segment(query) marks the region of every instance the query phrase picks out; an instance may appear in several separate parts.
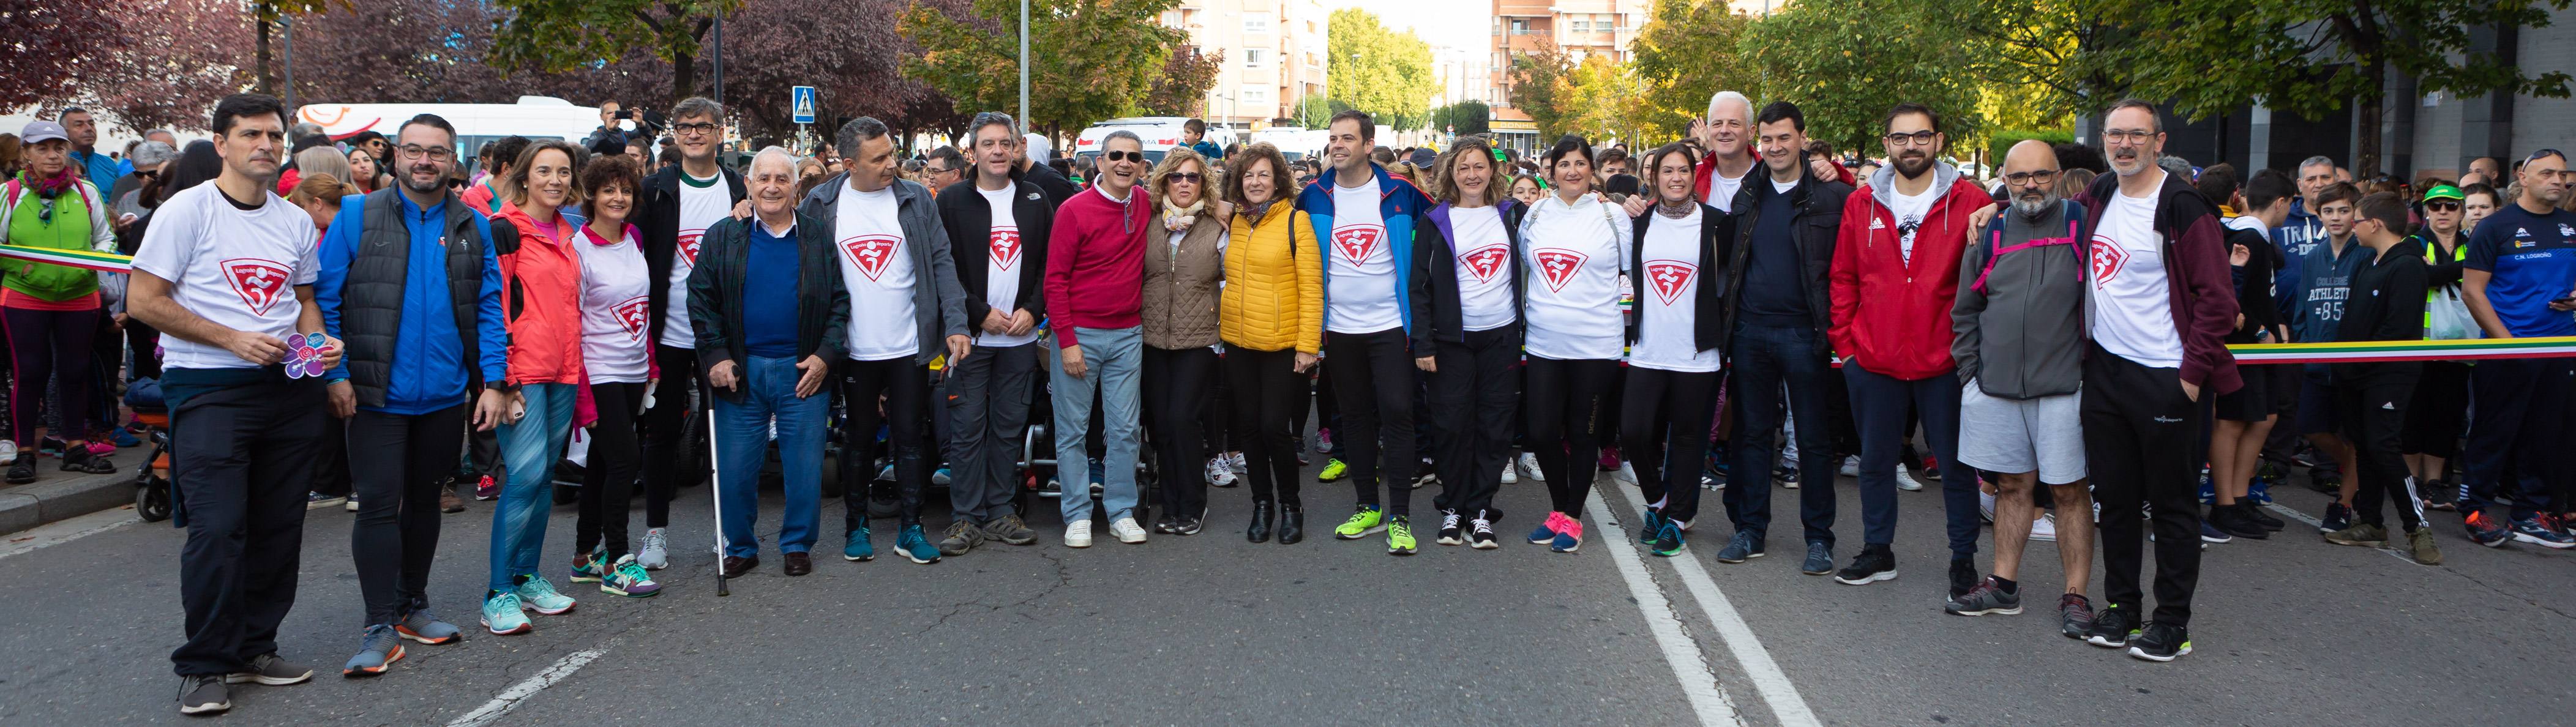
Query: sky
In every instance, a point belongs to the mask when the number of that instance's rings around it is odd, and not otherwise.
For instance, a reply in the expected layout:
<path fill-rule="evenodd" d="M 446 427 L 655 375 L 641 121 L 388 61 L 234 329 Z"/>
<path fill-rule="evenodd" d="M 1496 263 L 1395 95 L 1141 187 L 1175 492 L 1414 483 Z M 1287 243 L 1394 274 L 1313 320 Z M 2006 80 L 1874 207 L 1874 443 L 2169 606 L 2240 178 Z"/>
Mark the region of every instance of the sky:
<path fill-rule="evenodd" d="M 1432 45 L 1458 48 L 1480 56 L 1484 52 L 1490 36 L 1492 3 L 1488 0 L 1323 0 L 1328 9 L 1355 7 L 1377 14 L 1388 27 L 1399 30 L 1410 29 Z"/>

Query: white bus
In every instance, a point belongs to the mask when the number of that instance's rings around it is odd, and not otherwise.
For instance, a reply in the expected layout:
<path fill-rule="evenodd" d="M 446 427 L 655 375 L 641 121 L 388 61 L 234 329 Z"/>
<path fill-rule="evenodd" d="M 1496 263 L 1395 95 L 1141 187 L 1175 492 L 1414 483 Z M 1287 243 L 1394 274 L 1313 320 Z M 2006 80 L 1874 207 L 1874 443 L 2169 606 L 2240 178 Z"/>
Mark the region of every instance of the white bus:
<path fill-rule="evenodd" d="M 436 114 L 456 127 L 459 157 L 469 164 L 485 143 L 513 135 L 534 139 L 559 139 L 578 143 L 599 126 L 598 108 L 573 105 L 564 99 L 542 96 L 521 96 L 515 104 L 308 104 L 297 109 L 297 121 L 322 125 L 325 134 L 338 141 L 371 129 L 393 139 L 404 121 L 423 113 Z"/>

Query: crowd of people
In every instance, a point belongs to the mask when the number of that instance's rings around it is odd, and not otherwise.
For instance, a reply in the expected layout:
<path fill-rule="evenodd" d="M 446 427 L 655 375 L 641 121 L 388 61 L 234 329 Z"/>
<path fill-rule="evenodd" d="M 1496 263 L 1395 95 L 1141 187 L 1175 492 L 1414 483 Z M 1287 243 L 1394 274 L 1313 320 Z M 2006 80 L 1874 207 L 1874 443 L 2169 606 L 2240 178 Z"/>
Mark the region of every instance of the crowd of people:
<path fill-rule="evenodd" d="M 1967 616 L 2021 612 L 2019 561 L 2028 540 L 2056 540 L 2066 574 L 2057 619 L 2063 635 L 2159 662 L 2183 656 L 2202 549 L 2286 526 L 2257 506 L 2293 466 L 2333 496 L 2321 537 L 2441 562 L 2427 510 L 2457 510 L 2477 543 L 2571 548 L 2563 424 L 2575 370 L 2566 359 L 2238 365 L 2229 344 L 2576 336 L 2576 221 L 2565 154 L 2547 149 L 2452 180 L 2354 186 L 2328 158 L 2250 174 L 2165 156 L 2161 115 L 2133 99 L 2107 109 L 2098 147 L 2021 141 L 1988 179 L 1952 163 L 1940 111 L 1900 102 L 1882 120 L 1883 160 L 1844 162 L 1809 137 L 1798 105 L 1724 91 L 1680 139 L 1636 152 L 1567 135 L 1531 159 L 1468 136 L 1441 150 L 1381 148 L 1367 112 L 1335 114 L 1322 154 L 1295 162 L 1268 143 L 1217 149 L 1194 124 L 1182 144 L 1150 154 L 1134 132 L 1110 132 L 1096 157 L 1064 160 L 1007 114 L 978 113 L 956 145 L 907 156 L 884 123 L 852 119 L 806 156 L 767 146 L 736 168 L 724 162 L 725 108 L 703 97 L 675 104 L 658 134 L 604 132 L 582 142 L 512 137 L 480 146 L 482 177 L 468 176 L 452 125 L 422 114 L 385 136 L 311 139 L 266 95 L 227 96 L 212 112 L 213 141 L 138 147 L 140 214 L 112 220 L 89 188 L 67 196 L 69 124 L 33 123 L 1 223 L 14 245 L 132 252 L 132 281 L 12 263 L 0 296 L 21 387 L 53 379 L 64 469 L 86 469 L 118 410 L 78 378 L 103 315 L 137 338 L 127 377 L 151 376 L 170 415 L 187 639 L 173 655 L 183 714 L 225 712 L 232 683 L 294 684 L 313 672 L 276 654 L 309 506 L 347 502 L 366 627 L 344 676 L 382 675 L 413 645 L 460 641 L 426 592 L 444 513 L 464 510 L 460 479 L 495 506 L 479 626 L 509 636 L 576 607 L 542 563 L 614 597 L 653 597 L 670 559 L 674 492 L 711 479 L 723 577 L 755 572 L 768 549 L 786 577 L 812 573 L 824 497 L 844 499 L 843 559 L 875 559 L 872 507 L 893 519 L 892 554 L 920 564 L 1041 540 L 1023 492 L 1056 498 L 1063 547 L 1203 533 L 1210 487 L 1249 486 L 1248 542 L 1296 545 L 1307 537 L 1301 465 L 1354 488 L 1335 540 L 1381 539 L 1392 556 L 1418 552 L 1418 526 L 1440 545 L 1499 548 L 1501 485 L 1543 481 L 1549 511 L 1522 515 L 1529 543 L 1575 554 L 1597 474 L 1635 483 L 1647 505 L 1626 537 L 1659 557 L 1686 553 L 1705 490 L 1721 493 L 1721 564 L 1765 556 L 1775 486 L 1797 490 L 1801 571 L 1857 586 L 1895 579 L 1899 494 L 1937 480 L 1949 554 L 1947 611 Z M 1836 474 L 1858 479 L 1861 545 L 1837 560 Z M 758 537 L 763 472 L 774 450 L 784 507 L 773 544 Z M 574 553 L 543 552 L 553 505 L 575 505 Z M 551 496 L 569 444 L 586 446 L 574 499 Z M 303 378 L 286 366 L 305 336 L 319 336 L 323 375 Z M 39 396 L 11 394 L 13 436 L 30 442 Z M 924 492 L 944 483 L 952 512 L 935 532 Z M 694 421 L 714 443 L 707 463 L 686 456 Z M 2095 547 L 2103 554 L 2103 608 L 2088 598 Z M 1433 507 L 1415 522 L 1411 490 L 1434 486 Z M 2143 535 L 2158 561 L 2147 610 Z M 1980 565 L 1977 532 L 1989 521 L 1995 552 Z M 1034 423 L 1051 442 L 1023 452 Z M 626 503 L 646 500 L 640 535 Z"/>

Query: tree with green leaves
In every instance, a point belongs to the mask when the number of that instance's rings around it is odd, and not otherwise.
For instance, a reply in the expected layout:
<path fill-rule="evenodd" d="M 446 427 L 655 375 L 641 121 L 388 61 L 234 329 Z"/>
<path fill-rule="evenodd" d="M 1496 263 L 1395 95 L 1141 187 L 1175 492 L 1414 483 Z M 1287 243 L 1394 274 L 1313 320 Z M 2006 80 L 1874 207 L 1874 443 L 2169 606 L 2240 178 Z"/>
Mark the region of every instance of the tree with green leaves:
<path fill-rule="evenodd" d="M 1031 57 L 1028 124 L 1051 134 L 1137 111 L 1170 55 L 1187 41 L 1185 33 L 1160 24 L 1161 13 L 1177 5 L 1178 0 L 1029 0 Z M 974 0 L 969 18 L 955 17 L 918 4 L 907 10 L 896 28 L 921 49 L 920 55 L 903 59 L 904 75 L 928 84 L 953 99 L 959 111 L 1014 109 L 1018 106 L 1018 4 L 1016 0 Z"/>
<path fill-rule="evenodd" d="M 1326 98 L 1321 96 L 1307 96 L 1302 98 L 1292 107 L 1295 115 L 1291 118 L 1297 127 L 1309 129 L 1321 129 L 1327 126 L 1330 116 L 1335 112 Z"/>
<path fill-rule="evenodd" d="M 1397 32 L 1386 27 L 1376 15 L 1360 9 L 1346 8 L 1333 11 L 1329 16 L 1327 74 L 1331 98 L 1374 115 L 1379 122 L 1400 129 L 1418 128 L 1424 123 L 1431 96 L 1437 88 L 1429 45 L 1409 31 Z"/>
<path fill-rule="evenodd" d="M 2492 92 L 2562 98 L 2569 96 L 2572 79 L 2568 71 L 2532 68 L 2504 61 L 2495 51 L 2474 47 L 2472 30 L 2499 26 L 2548 27 L 2551 11 L 2568 9 L 2571 0 L 2499 0 L 2495 2 L 2458 2 L 2454 0 L 2106 0 L 2092 9 L 2133 32 L 2125 42 L 2100 48 L 2108 64 L 2133 75 L 2137 96 L 2171 100 L 2184 114 L 2196 118 L 2222 113 L 2254 97 L 2270 109 L 2317 119 L 2351 102 L 2358 110 L 2359 156 L 2351 168 L 2365 173 L 2381 169 L 2383 104 L 2388 71 L 2394 69 L 2415 79 L 2418 91 L 2473 96 Z"/>
<path fill-rule="evenodd" d="M 1453 129 L 1457 136 L 1468 136 L 1489 133 L 1492 114 L 1490 106 L 1482 101 L 1467 100 L 1433 109 L 1430 113 L 1430 128 L 1435 131 L 1447 131 Z"/>
<path fill-rule="evenodd" d="M 1200 116 L 1206 104 L 1206 95 L 1213 87 L 1224 65 L 1225 51 L 1221 49 L 1204 52 L 1193 49 L 1184 52 L 1173 52 L 1154 80 L 1142 107 L 1146 114 L 1165 116 Z"/>
<path fill-rule="evenodd" d="M 1570 55 L 1552 44 L 1542 40 L 1534 51 L 1511 53 L 1511 105 L 1530 116 L 1542 140 L 1551 140 L 1564 132 L 1566 120 L 1576 112 L 1566 102 L 1561 92 L 1564 79 L 1571 75 L 1575 65 Z"/>
<path fill-rule="evenodd" d="M 1886 111 L 1899 101 L 1923 104 L 1942 114 L 1946 134 L 1956 145 L 1974 138 L 1983 124 L 1979 111 L 1980 87 L 1970 70 L 1976 61 L 1973 44 L 1961 42 L 1975 18 L 1958 14 L 1941 4 L 1911 0 L 1800 0 L 1783 11 L 1756 22 L 1740 42 L 1739 52 L 1753 60 L 1765 75 L 1762 97 L 1796 102 L 1805 116 L 1809 137 L 1826 141 L 1839 149 L 1876 153 Z"/>
<path fill-rule="evenodd" d="M 732 13 L 744 0 L 491 0 L 503 13 L 494 34 L 491 63 L 506 68 L 533 68 L 545 73 L 564 72 L 621 59 L 633 48 L 648 48 L 672 65 L 672 85 L 667 104 L 697 93 L 698 84 L 696 62 L 703 43 L 716 18 Z"/>
<path fill-rule="evenodd" d="M 1687 129 L 1689 122 L 1704 115 L 1710 96 L 1719 90 L 1757 91 L 1761 81 L 1758 69 L 1737 48 L 1753 20 L 1733 12 L 1725 0 L 1667 0 L 1654 5 L 1652 17 L 1639 30 L 1632 47 L 1634 73 L 1643 81 L 1644 89 L 1639 126 L 1676 137 Z"/>

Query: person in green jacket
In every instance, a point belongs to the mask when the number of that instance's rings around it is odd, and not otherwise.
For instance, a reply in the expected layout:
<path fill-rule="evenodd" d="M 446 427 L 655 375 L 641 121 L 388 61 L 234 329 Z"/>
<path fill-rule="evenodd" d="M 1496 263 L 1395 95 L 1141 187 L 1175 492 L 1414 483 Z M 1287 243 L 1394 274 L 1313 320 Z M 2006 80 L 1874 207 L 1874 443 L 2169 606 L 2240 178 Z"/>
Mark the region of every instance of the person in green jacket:
<path fill-rule="evenodd" d="M 92 339 L 102 310 L 98 274 L 85 268 L 8 259 L 0 263 L 0 325 L 4 323 L 15 373 L 10 398 L 9 437 L 20 444 L 36 442 L 37 404 L 45 398 L 46 382 L 60 371 L 55 387 L 66 406 L 58 407 L 62 428 L 53 432 L 70 441 L 63 448 L 62 471 L 89 473 L 112 473 L 115 467 L 86 442 L 89 393 Z M 0 186 L 0 225 L 8 245 L 46 249 L 114 251 L 114 229 L 95 187 L 81 182 L 69 167 L 71 140 L 63 127 L 53 121 L 30 121 L 20 134 L 25 150 L 25 170 Z M 5 479 L 13 485 L 36 480 L 35 447 L 25 446 L 8 466 Z"/>

